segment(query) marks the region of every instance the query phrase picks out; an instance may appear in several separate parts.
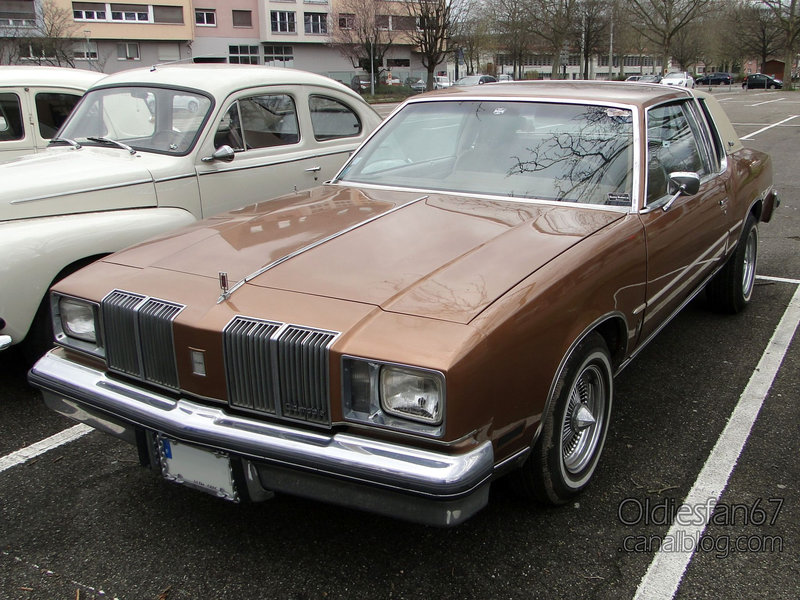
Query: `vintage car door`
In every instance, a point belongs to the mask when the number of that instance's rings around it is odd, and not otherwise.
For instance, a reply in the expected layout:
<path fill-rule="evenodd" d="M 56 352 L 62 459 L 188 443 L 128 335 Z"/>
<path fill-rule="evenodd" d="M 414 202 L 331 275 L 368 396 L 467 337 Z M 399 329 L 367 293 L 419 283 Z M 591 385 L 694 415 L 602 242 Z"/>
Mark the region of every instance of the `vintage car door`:
<path fill-rule="evenodd" d="M 647 280 L 646 303 L 641 334 L 643 340 L 656 331 L 660 325 L 685 302 L 704 280 L 722 263 L 728 242 L 727 189 L 709 142 L 708 133 L 693 100 L 655 106 L 647 112 L 647 186 L 646 203 L 640 214 L 645 231 L 647 247 Z M 668 181 L 669 174 L 675 172 L 695 172 L 702 178 L 699 192 L 694 195 L 680 196 L 669 204 L 673 194 Z"/>
<path fill-rule="evenodd" d="M 334 175 L 363 138 L 363 128 L 356 112 L 343 101 L 333 98 L 331 93 L 289 89 L 281 90 L 272 89 L 268 91 L 243 95 L 227 105 L 213 131 L 213 135 L 204 144 L 197 167 L 203 212 L 206 216 L 319 185 Z M 235 150 L 232 160 L 209 160 L 209 155 L 226 145 Z"/>

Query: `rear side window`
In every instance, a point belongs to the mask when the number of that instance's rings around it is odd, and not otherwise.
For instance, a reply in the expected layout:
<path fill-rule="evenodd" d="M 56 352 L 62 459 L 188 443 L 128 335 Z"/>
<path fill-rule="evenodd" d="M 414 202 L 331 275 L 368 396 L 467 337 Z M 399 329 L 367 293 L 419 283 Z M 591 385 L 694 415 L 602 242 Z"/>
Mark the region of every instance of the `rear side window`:
<path fill-rule="evenodd" d="M 244 145 L 246 149 L 260 148 L 293 144 L 298 143 L 300 139 L 298 119 L 294 101 L 291 96 L 284 94 L 275 95 L 260 95 L 242 99 L 238 101 Z"/>
<path fill-rule="evenodd" d="M 316 140 L 321 141 L 340 138 L 358 136 L 362 130 L 361 122 L 356 113 L 347 105 L 330 97 L 313 95 L 309 99 L 309 105 L 314 135 Z"/>
<path fill-rule="evenodd" d="M 23 122 L 21 116 L 21 106 L 19 98 L 15 93 L 0 93 L 0 141 L 8 141 L 19 140 L 24 137 L 24 133 Z"/>
<path fill-rule="evenodd" d="M 52 138 L 69 115 L 74 107 L 80 99 L 80 95 L 64 93 L 37 93 L 35 99 L 38 120 L 39 132 L 42 138 L 47 139 Z"/>

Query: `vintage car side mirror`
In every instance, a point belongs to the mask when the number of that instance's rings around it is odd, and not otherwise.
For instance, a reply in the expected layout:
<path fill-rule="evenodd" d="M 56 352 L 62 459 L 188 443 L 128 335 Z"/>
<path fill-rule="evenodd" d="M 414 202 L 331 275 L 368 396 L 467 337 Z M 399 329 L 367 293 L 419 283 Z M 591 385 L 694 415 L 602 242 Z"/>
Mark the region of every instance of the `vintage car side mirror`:
<path fill-rule="evenodd" d="M 698 193 L 700 185 L 700 178 L 697 173 L 689 172 L 673 172 L 669 174 L 669 189 L 674 195 L 663 205 L 662 210 L 667 211 L 678 197 L 685 195 L 694 195 Z"/>
<path fill-rule="evenodd" d="M 227 145 L 221 145 L 211 156 L 203 157 L 201 160 L 204 162 L 211 162 L 215 161 L 232 162 L 235 156 L 235 152 L 231 146 Z"/>

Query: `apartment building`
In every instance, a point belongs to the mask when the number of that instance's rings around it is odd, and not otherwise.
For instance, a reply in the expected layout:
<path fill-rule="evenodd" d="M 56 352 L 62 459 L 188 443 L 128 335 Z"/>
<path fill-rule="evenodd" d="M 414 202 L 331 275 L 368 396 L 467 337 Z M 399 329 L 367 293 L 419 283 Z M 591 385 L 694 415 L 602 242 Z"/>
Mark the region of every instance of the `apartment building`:
<path fill-rule="evenodd" d="M 49 50 L 35 39 L 45 39 L 54 32 L 69 44 L 68 53 L 76 66 L 110 73 L 135 66 L 183 60 L 292 67 L 329 75 L 347 82 L 361 67 L 338 49 L 336 42 L 342 39 L 337 33 L 351 28 L 355 14 L 362 12 L 358 3 L 374 12 L 384 43 L 391 39 L 391 47 L 382 59 L 380 68 L 403 80 L 414 73 L 418 76 L 424 71 L 407 33 L 417 26 L 415 18 L 409 15 L 406 2 L 399 0 L 193 0 L 130 0 L 125 3 L 65 0 L 0 0 L 0 40 L 10 41 L 21 54 L 14 61 L 0 55 L 0 62 L 46 61 Z M 46 20 L 59 22 L 55 29 L 42 26 Z"/>

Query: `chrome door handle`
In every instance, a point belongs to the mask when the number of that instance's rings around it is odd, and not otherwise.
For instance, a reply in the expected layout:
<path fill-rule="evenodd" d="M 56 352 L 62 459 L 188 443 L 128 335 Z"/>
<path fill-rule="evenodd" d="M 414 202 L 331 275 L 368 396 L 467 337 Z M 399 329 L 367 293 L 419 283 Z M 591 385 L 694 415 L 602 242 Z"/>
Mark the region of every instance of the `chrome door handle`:
<path fill-rule="evenodd" d="M 306 168 L 305 171 L 308 172 L 313 172 L 315 173 L 320 171 L 321 170 L 321 166 L 314 166 L 316 167 Z"/>

